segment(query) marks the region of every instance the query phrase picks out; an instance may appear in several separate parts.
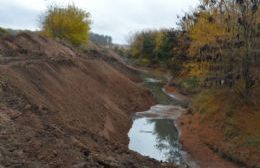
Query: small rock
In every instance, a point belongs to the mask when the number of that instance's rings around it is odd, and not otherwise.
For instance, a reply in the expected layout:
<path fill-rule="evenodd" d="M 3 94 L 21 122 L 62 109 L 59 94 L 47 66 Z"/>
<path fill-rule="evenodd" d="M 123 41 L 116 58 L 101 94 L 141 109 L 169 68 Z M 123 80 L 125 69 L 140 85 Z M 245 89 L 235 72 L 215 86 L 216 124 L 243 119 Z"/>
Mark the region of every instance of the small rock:
<path fill-rule="evenodd" d="M 24 110 L 31 110 L 32 106 L 29 104 L 27 104 L 24 108 Z"/>
<path fill-rule="evenodd" d="M 193 115 L 193 113 L 192 109 L 189 108 L 187 111 L 188 116 L 189 115 Z"/>

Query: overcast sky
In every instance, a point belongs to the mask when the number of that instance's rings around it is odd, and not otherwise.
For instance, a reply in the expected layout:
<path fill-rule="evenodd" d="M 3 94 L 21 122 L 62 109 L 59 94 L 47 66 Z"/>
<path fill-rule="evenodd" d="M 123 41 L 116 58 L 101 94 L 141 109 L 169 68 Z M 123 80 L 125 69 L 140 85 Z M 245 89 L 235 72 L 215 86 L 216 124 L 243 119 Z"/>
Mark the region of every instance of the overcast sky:
<path fill-rule="evenodd" d="M 113 42 L 122 44 L 126 42 L 130 34 L 138 30 L 147 29 L 154 29 L 174 27 L 176 26 L 177 19 L 177 15 L 183 15 L 185 11 L 195 8 L 200 0 L 0 0 L 0 27 L 3 27 L 17 29 L 26 29 L 35 30 L 39 29 L 39 16 L 45 11 L 48 4 L 54 3 L 58 5 L 62 5 L 72 3 L 81 8 L 86 10 L 91 13 L 91 21 L 92 19 L 91 31 L 96 33 L 109 35 L 113 37 Z"/>

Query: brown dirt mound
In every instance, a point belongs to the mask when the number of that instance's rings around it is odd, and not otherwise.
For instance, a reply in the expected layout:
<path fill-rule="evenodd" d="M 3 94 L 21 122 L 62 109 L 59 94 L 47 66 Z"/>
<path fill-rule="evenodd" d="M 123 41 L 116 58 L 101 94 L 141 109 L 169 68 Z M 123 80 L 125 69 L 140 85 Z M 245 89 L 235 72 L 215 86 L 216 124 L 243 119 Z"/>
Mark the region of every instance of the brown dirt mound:
<path fill-rule="evenodd" d="M 106 57 L 110 53 L 101 51 L 96 48 L 78 52 L 70 46 L 30 33 L 22 33 L 15 37 L 8 37 L 0 40 L 0 108 L 0 167 L 97 167 L 168 167 L 153 160 L 142 157 L 135 153 L 128 150 L 126 144 L 128 143 L 127 132 L 131 124 L 130 116 L 133 112 L 145 110 L 155 103 L 151 93 L 137 85 L 130 79 L 136 72 L 129 67 L 124 67 L 124 63 L 114 56 Z M 126 76 L 121 71 L 131 74 Z"/>

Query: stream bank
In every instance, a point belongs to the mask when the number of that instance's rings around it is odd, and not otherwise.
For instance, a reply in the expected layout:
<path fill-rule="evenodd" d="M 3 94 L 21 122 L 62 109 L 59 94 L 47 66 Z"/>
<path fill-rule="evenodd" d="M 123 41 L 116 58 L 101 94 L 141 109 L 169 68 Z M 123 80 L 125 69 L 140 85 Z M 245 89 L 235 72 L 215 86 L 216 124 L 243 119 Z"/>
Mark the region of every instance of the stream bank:
<path fill-rule="evenodd" d="M 187 153 L 183 151 L 180 143 L 179 142 L 179 133 L 178 128 L 176 124 L 177 119 L 186 111 L 187 102 L 181 97 L 177 94 L 169 93 L 164 89 L 164 82 L 150 77 L 145 77 L 142 85 L 150 90 L 159 104 L 152 106 L 149 110 L 142 112 L 138 112 L 133 115 L 133 123 L 131 128 L 128 134 L 130 141 L 129 145 L 129 149 L 137 152 L 145 156 L 164 162 L 173 163 L 180 166 L 187 166 L 195 168 L 198 167 L 196 163 L 190 159 Z"/>
<path fill-rule="evenodd" d="M 199 125 L 198 121 L 200 121 L 198 115 L 194 116 L 190 115 L 192 114 L 184 114 L 178 119 L 177 124 L 178 124 L 181 131 L 180 142 L 182 144 L 183 150 L 187 151 L 198 164 L 201 168 L 237 168 L 241 167 L 231 162 L 226 160 L 210 149 L 209 146 L 201 141 L 199 134 L 201 130 L 199 127 Z M 211 135 L 209 132 L 208 137 L 209 139 Z"/>
<path fill-rule="evenodd" d="M 133 116 L 133 124 L 128 134 L 130 139 L 129 148 L 130 149 L 139 153 L 142 155 L 164 162 L 173 163 L 182 167 L 200 168 L 238 168 L 239 166 L 227 160 L 214 151 L 206 144 L 201 141 L 199 137 L 199 128 L 194 127 L 194 125 L 199 125 L 199 116 L 193 116 L 192 112 L 188 111 L 188 104 L 189 98 L 186 97 L 178 93 L 175 88 L 165 86 L 163 81 L 147 77 L 146 77 L 142 85 L 150 90 L 159 104 L 152 106 L 149 110 L 142 112 L 136 112 Z M 192 122 L 192 127 L 190 126 Z"/>

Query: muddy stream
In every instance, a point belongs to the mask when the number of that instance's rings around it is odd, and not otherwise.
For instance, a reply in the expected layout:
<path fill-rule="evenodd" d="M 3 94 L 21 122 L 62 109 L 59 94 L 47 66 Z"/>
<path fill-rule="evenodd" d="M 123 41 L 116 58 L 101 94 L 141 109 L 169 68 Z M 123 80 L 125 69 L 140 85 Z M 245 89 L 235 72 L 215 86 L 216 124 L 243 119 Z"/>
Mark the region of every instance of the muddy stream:
<path fill-rule="evenodd" d="M 158 103 L 157 105 L 151 107 L 150 110 L 143 112 L 137 112 L 133 117 L 133 123 L 131 128 L 128 134 L 130 140 L 129 145 L 129 149 L 137 152 L 143 155 L 148 157 L 153 158 L 159 161 L 174 163 L 177 165 L 187 165 L 192 168 L 198 167 L 195 162 L 191 160 L 187 153 L 181 149 L 181 146 L 179 142 L 179 133 L 176 124 L 175 120 L 183 114 L 186 110 L 185 108 L 187 104 L 184 100 L 175 95 L 167 93 L 163 88 L 163 82 L 152 78 L 145 78 L 145 81 L 141 84 L 145 87 L 151 90 Z"/>

